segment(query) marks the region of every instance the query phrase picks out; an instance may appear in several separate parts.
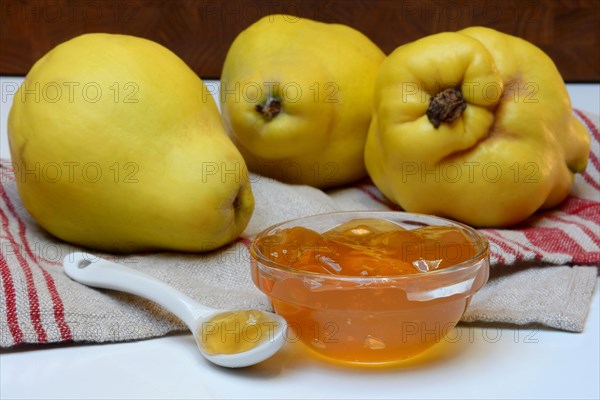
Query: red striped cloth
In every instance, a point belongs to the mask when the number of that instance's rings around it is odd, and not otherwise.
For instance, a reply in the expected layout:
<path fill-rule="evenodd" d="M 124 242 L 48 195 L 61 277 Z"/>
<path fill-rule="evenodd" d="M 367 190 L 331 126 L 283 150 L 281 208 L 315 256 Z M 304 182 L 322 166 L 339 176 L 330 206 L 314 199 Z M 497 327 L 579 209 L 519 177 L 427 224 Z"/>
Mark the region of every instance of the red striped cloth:
<path fill-rule="evenodd" d="M 163 310 L 133 297 L 91 289 L 70 280 L 62 271 L 61 260 L 67 254 L 78 249 L 52 237 L 37 226 L 20 203 L 9 161 L 3 161 L 0 170 L 0 214 L 2 225 L 0 237 L 0 347 L 9 347 L 24 343 L 50 343 L 72 341 L 100 342 L 138 339 L 163 335 L 172 331 L 184 329 L 183 325 Z M 245 242 L 262 228 L 285 219 L 321 212 L 358 209 L 397 209 L 368 181 L 352 187 L 324 193 L 313 188 L 285 185 L 264 179 L 256 182 L 257 209 L 244 237 L 219 252 L 199 256 L 165 254 L 133 255 L 123 260 L 137 259 L 148 274 L 167 280 L 177 288 L 212 306 L 269 308 L 268 302 L 255 288 L 247 275 L 248 257 Z M 492 261 L 496 268 L 532 263 L 549 267 L 581 265 L 600 266 L 600 136 L 597 117 L 583 112 L 574 111 L 591 133 L 592 149 L 588 166 L 584 174 L 578 175 L 570 197 L 559 208 L 538 213 L 514 229 L 487 229 L 481 230 L 491 243 Z M 552 309 L 544 310 L 544 318 L 493 317 L 496 306 L 492 304 L 479 320 L 545 322 Z M 597 276 L 586 274 L 585 292 L 579 304 L 588 302 Z M 577 331 L 583 329 L 581 322 L 571 329 L 565 321 L 547 324 L 558 328 Z M 167 267 L 170 275 L 164 275 Z"/>
<path fill-rule="evenodd" d="M 27 227 L 16 211 L 13 202 L 8 196 L 5 186 L 11 179 L 5 182 L 4 178 L 12 175 L 3 173 L 3 179 L 0 185 L 0 195 L 2 199 L 2 205 L 0 209 L 0 216 L 2 220 L 2 248 L 0 254 L 0 264 L 2 283 L 2 289 L 0 307 L 0 326 L 2 339 L 10 332 L 14 345 L 26 341 L 19 321 L 28 317 L 30 322 L 29 326 L 33 326 L 37 343 L 44 343 L 48 342 L 47 330 L 49 326 L 56 329 L 60 332 L 60 341 L 68 341 L 72 339 L 71 329 L 65 321 L 65 310 L 62 300 L 55 283 L 56 279 L 64 279 L 59 262 L 43 259 L 32 251 L 26 235 Z M 18 299 L 16 286 L 25 287 L 29 309 L 28 316 L 19 315 L 17 308 L 17 303 L 26 299 Z M 41 306 L 46 312 L 49 306 L 52 314 L 44 313 L 46 317 L 42 319 Z M 11 256 L 16 259 L 17 263 L 9 262 Z M 46 300 L 40 305 L 40 296 Z"/>

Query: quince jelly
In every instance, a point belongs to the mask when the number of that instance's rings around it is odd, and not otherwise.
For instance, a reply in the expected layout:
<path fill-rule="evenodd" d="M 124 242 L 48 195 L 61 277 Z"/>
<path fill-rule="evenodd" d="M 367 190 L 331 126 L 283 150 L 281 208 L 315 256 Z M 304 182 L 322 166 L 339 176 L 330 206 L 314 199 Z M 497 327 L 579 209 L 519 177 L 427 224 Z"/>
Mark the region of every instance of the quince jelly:
<path fill-rule="evenodd" d="M 460 229 L 450 226 L 426 226 L 408 230 L 392 222 L 378 219 L 355 219 L 331 229 L 322 234 L 304 227 L 292 227 L 263 238 L 258 244 L 258 249 L 273 262 L 303 271 L 327 274 L 353 276 L 382 276 L 416 274 L 446 268 L 468 260 L 475 255 L 476 248 Z"/>
<path fill-rule="evenodd" d="M 260 311 L 256 310 L 242 310 L 240 311 L 230 311 L 217 314 L 208 321 L 203 322 L 202 327 L 199 333 L 199 342 L 205 353 L 213 355 L 218 354 L 235 354 L 250 350 L 273 336 L 277 323 Z"/>
<path fill-rule="evenodd" d="M 390 364 L 410 358 L 427 350 L 445 338 L 462 316 L 472 296 L 487 280 L 486 247 L 483 252 L 477 240 L 467 236 L 466 229 L 450 226 L 412 225 L 409 230 L 391 221 L 371 218 L 362 218 L 348 221 L 321 233 L 307 227 L 297 226 L 281 229 L 259 238 L 255 242 L 255 254 L 260 253 L 264 270 L 255 266 L 253 278 L 259 288 L 270 297 L 274 310 L 285 318 L 295 335 L 289 340 L 300 340 L 309 348 L 326 358 L 348 363 Z M 464 262 L 465 268 L 447 274 L 435 273 Z"/>

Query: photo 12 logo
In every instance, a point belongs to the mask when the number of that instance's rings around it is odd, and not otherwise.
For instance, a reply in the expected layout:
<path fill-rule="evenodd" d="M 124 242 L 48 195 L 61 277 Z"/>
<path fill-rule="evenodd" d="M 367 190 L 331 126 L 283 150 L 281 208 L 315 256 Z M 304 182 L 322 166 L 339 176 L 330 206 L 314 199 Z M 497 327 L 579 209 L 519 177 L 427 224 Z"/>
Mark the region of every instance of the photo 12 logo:
<path fill-rule="evenodd" d="M 471 183 L 479 182 L 492 183 L 497 183 L 501 181 L 516 183 L 533 184 L 541 182 L 540 175 L 541 171 L 539 165 L 532 161 L 520 162 L 516 161 L 508 164 L 492 161 L 487 162 L 467 161 L 462 162 L 452 162 L 438 163 L 431 165 L 424 162 L 404 162 L 400 164 L 399 170 L 401 181 L 404 183 L 417 181 L 423 183 L 428 182 L 443 183 L 456 183 L 460 181 Z"/>
<path fill-rule="evenodd" d="M 505 86 L 500 82 L 450 82 L 442 85 L 437 83 L 429 86 L 424 83 L 412 82 L 402 82 L 401 90 L 403 103 L 429 103 L 431 97 L 431 93 L 438 93 L 448 88 L 459 88 L 464 99 L 468 100 L 476 98 L 480 98 L 489 102 L 508 101 L 516 103 L 538 103 L 539 86 L 537 82 L 525 82 L 515 81 Z"/>
<path fill-rule="evenodd" d="M 71 103 L 83 102 L 88 103 L 97 103 L 103 99 L 117 103 L 139 103 L 140 87 L 136 82 L 115 82 L 105 85 L 95 82 L 76 82 L 72 81 L 60 82 L 30 82 L 26 80 L 21 87 L 20 96 L 16 96 L 20 86 L 14 82 L 2 82 L 1 88 L 2 96 L 2 102 L 5 104 L 10 96 L 14 96 L 13 101 L 38 103 L 42 102 L 51 103 L 57 103 L 61 101 L 65 101 Z"/>
<path fill-rule="evenodd" d="M 277 99 L 284 103 L 296 103 L 304 99 L 316 103 L 337 103 L 340 101 L 339 94 L 339 85 L 335 82 L 331 81 L 327 82 L 312 82 L 308 84 L 302 84 L 294 81 L 284 82 L 269 81 L 261 82 L 237 82 L 226 84 L 222 84 L 211 82 L 205 82 L 206 89 L 202 96 L 205 103 L 210 97 L 217 98 L 217 94 L 220 102 L 235 103 L 245 102 L 254 103 L 258 103 L 267 99 Z"/>
<path fill-rule="evenodd" d="M 83 182 L 84 183 L 96 183 L 103 180 L 107 182 L 128 184 L 139 183 L 137 175 L 140 169 L 136 162 L 111 162 L 107 164 L 93 161 L 83 163 L 76 161 L 62 161 L 60 162 L 48 162 L 44 163 L 36 162 L 32 164 L 19 163 L 15 162 L 3 163 L 2 173 L 1 178 L 3 183 L 15 180 L 22 182 L 69 183 Z"/>

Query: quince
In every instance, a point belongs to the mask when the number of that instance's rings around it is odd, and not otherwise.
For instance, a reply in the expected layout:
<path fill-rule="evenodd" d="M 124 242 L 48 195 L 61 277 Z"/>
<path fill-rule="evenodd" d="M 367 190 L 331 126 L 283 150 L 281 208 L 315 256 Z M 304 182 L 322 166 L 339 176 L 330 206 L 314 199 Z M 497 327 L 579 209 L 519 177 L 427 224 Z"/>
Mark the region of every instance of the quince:
<path fill-rule="evenodd" d="M 222 246 L 237 237 L 249 222 L 254 203 L 244 159 L 224 132 L 217 107 L 204 84 L 184 62 L 169 50 L 154 42 L 133 36 L 106 34 L 86 34 L 60 44 L 35 63 L 15 96 L 8 123 L 9 144 L 19 193 L 24 205 L 34 219 L 50 233 L 68 242 L 111 252 L 123 252 L 153 250 L 206 251 Z"/>
<path fill-rule="evenodd" d="M 228 52 L 221 75 L 221 107 L 224 126 L 243 155 L 250 170 L 289 183 L 306 184 L 321 188 L 343 185 L 367 176 L 362 155 L 371 117 L 374 84 L 377 71 L 385 56 L 377 46 L 361 33 L 347 26 L 336 24 L 328 24 L 288 15 L 268 15 L 250 26 L 235 39 Z"/>
<path fill-rule="evenodd" d="M 522 39 L 486 27 L 471 27 L 460 31 L 435 34 L 401 46 L 391 53 L 382 65 L 377 78 L 374 114 L 365 149 L 365 160 L 370 177 L 384 195 L 407 211 L 445 216 L 477 227 L 504 227 L 522 222 L 538 210 L 554 207 L 566 198 L 572 186 L 575 174 L 583 172 L 586 166 L 590 149 L 590 137 L 582 123 L 573 115 L 571 103 L 563 79 L 550 57 L 534 45 Z"/>

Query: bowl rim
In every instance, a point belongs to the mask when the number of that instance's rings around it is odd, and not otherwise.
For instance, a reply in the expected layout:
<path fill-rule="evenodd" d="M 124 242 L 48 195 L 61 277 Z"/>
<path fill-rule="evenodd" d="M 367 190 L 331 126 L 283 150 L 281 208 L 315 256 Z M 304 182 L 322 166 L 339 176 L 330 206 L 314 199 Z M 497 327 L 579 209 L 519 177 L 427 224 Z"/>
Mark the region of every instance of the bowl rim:
<path fill-rule="evenodd" d="M 401 280 L 430 279 L 461 272 L 472 269 L 480 264 L 479 260 L 486 260 L 489 266 L 489 241 L 475 228 L 451 219 L 428 214 L 412 213 L 401 211 L 375 210 L 355 210 L 353 211 L 341 211 L 313 214 L 280 222 L 262 230 L 251 242 L 249 250 L 252 261 L 256 262 L 259 269 L 263 266 L 293 274 L 308 277 L 357 282 L 363 281 L 367 282 L 381 281 L 385 282 Z M 388 214 L 412 216 L 416 216 L 440 220 L 457 227 L 469 233 L 469 238 L 475 238 L 480 250 L 473 256 L 467 260 L 452 266 L 437 270 L 420 273 L 401 275 L 385 275 L 363 276 L 342 275 L 328 274 L 296 269 L 270 260 L 263 255 L 257 247 L 257 241 L 278 228 L 284 225 L 312 218 L 316 218 L 344 214 Z"/>

